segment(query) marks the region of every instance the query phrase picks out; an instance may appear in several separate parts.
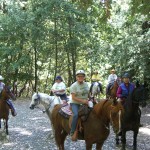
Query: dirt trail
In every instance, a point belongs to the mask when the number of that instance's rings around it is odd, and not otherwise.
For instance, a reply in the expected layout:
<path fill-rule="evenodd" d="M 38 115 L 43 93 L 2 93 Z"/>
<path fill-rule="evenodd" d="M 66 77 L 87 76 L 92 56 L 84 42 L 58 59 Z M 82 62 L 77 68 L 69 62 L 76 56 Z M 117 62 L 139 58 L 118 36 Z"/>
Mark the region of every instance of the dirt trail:
<path fill-rule="evenodd" d="M 16 100 L 14 104 L 15 106 L 18 114 L 15 118 L 10 115 L 9 124 L 10 141 L 5 141 L 5 136 L 3 136 L 3 132 L 0 132 L 0 150 L 56 150 L 57 148 L 54 139 L 50 139 L 49 134 L 50 136 L 51 128 L 50 122 L 46 114 L 44 114 L 38 109 L 30 110 L 29 108 L 30 100 L 26 99 L 26 100 Z M 140 128 L 140 131 L 138 137 L 138 145 L 137 150 L 150 150 L 150 106 L 146 106 L 148 107 L 142 109 L 142 116 L 141 121 L 144 125 L 144 127 Z M 68 136 L 66 141 L 65 142 L 65 149 L 68 150 L 85 150 L 85 142 L 83 141 L 72 142 L 69 136 Z M 120 150 L 120 146 L 116 147 L 115 142 L 115 136 L 113 132 L 111 130 L 111 132 L 103 147 L 103 150 Z M 127 135 L 127 150 L 131 150 L 132 148 L 132 132 L 128 132 Z M 93 150 L 95 150 L 95 145 L 93 145 Z"/>

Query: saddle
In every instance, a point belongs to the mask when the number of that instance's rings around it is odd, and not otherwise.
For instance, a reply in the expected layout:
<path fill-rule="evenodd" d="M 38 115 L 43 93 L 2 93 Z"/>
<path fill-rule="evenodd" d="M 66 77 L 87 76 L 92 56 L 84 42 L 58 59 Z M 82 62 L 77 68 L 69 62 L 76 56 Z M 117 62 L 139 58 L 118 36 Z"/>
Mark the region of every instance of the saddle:
<path fill-rule="evenodd" d="M 75 141 L 77 140 L 78 136 L 79 134 L 80 136 L 80 138 L 83 139 L 83 129 L 84 131 L 82 124 L 82 122 L 85 122 L 87 120 L 90 113 L 92 109 L 93 108 L 91 108 L 86 105 L 81 105 L 81 106 L 78 113 L 78 120 L 76 128 L 76 132 L 75 130 L 73 137 L 72 135 L 72 140 Z M 66 105 L 61 107 L 59 111 L 60 114 L 64 117 L 68 119 L 69 119 L 69 126 L 71 129 L 72 117 L 72 112 L 70 108 L 70 106 L 71 105 L 67 104 Z"/>
<path fill-rule="evenodd" d="M 83 122 L 86 121 L 88 117 L 90 112 L 92 109 L 93 108 L 91 108 L 86 105 L 81 105 L 81 106 L 78 113 L 79 119 L 80 117 Z M 65 104 L 64 106 L 63 104 L 59 111 L 60 114 L 64 117 L 68 119 L 70 118 L 71 115 L 72 117 L 72 112 L 69 104 Z"/>

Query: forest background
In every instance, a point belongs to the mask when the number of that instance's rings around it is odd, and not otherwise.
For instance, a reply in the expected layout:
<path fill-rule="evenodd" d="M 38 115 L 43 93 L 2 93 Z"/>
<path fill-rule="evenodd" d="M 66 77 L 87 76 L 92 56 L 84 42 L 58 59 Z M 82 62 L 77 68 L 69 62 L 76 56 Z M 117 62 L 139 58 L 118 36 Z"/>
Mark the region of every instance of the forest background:
<path fill-rule="evenodd" d="M 105 87 L 111 68 L 115 68 L 117 76 L 122 76 L 124 72 L 129 72 L 132 78 L 132 81 L 140 80 L 141 83 L 146 82 L 150 85 L 150 19 L 150 1 L 146 0 L 0 0 L 0 74 L 5 78 L 5 82 L 12 83 L 13 89 L 19 91 L 20 96 L 27 87 L 29 91 L 33 92 L 38 90 L 42 92 L 49 92 L 50 88 L 54 82 L 56 76 L 61 74 L 68 88 L 75 80 L 75 72 L 79 69 L 84 69 L 86 73 L 87 81 L 91 82 L 91 76 L 93 71 L 97 70 L 101 77 L 101 81 Z"/>

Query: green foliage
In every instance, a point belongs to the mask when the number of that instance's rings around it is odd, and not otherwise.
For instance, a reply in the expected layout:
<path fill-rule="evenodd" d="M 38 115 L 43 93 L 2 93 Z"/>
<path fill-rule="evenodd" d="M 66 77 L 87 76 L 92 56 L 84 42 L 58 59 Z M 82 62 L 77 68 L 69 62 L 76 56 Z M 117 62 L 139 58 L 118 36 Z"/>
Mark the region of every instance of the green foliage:
<path fill-rule="evenodd" d="M 18 3 L 14 1 L 14 3 L 7 4 L 7 10 L 4 14 L 1 10 L 0 17 L 0 72 L 5 78 L 9 77 L 13 83 L 17 80 L 24 84 L 24 82 L 33 82 L 38 85 L 43 84 L 45 88 L 53 84 L 56 75 L 62 75 L 68 87 L 75 79 L 75 73 L 77 69 L 84 69 L 87 73 L 89 77 L 94 70 L 99 70 L 103 82 L 107 77 L 111 68 L 115 68 L 117 70 L 117 74 L 121 76 L 126 71 L 130 72 L 134 80 L 137 79 L 149 81 L 150 75 L 149 60 L 150 56 L 149 49 L 149 31 L 148 29 L 143 33 L 141 28 L 142 24 L 147 18 L 147 6 L 144 14 L 143 6 L 148 4 L 145 0 L 141 6 L 141 2 L 134 1 L 128 1 L 125 3 L 117 1 L 116 2 L 112 1 L 109 4 L 109 10 L 111 13 L 109 20 L 106 11 L 106 4 L 95 1 L 86 1 L 46 0 L 28 0 L 25 6 L 23 7 Z M 133 9 L 138 6 L 139 15 L 136 10 L 133 16 Z"/>

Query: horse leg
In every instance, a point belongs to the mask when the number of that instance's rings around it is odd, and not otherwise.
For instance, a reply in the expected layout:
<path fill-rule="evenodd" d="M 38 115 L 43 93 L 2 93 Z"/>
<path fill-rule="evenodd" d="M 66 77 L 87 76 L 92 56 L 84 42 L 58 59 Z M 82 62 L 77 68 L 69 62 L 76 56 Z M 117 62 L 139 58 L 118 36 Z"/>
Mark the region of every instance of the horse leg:
<path fill-rule="evenodd" d="M 101 150 L 104 142 L 98 142 L 100 143 L 96 143 L 96 150 Z"/>
<path fill-rule="evenodd" d="M 57 144 L 59 150 L 64 150 L 64 145 L 65 139 L 67 135 L 67 134 L 63 129 L 61 130 L 57 130 L 57 134 L 55 131 L 55 140 Z"/>
<path fill-rule="evenodd" d="M 122 131 L 121 142 L 122 140 L 122 150 L 125 150 L 126 140 L 126 131 Z"/>
<path fill-rule="evenodd" d="M 86 143 L 86 150 L 92 150 L 92 143 L 89 141 L 85 141 Z"/>
<path fill-rule="evenodd" d="M 139 132 L 135 131 L 133 133 L 133 144 L 134 150 L 136 150 L 137 146 L 137 137 L 138 133 Z"/>
<path fill-rule="evenodd" d="M 116 134 L 116 145 L 119 145 L 119 135 Z"/>
<path fill-rule="evenodd" d="M 9 139 L 9 138 L 8 125 L 8 120 L 4 120 L 4 125 L 6 132 L 6 138 Z"/>

